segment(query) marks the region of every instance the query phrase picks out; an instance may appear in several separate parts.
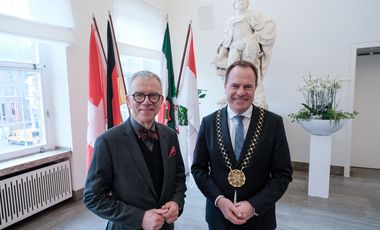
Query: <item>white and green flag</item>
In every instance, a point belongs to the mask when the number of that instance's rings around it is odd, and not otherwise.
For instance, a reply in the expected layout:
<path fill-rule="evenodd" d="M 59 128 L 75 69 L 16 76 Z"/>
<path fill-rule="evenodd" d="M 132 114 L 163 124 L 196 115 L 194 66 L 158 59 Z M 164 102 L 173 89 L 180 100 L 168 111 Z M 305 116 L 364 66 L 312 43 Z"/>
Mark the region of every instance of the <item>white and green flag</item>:
<path fill-rule="evenodd" d="M 199 131 L 200 123 L 199 107 L 198 94 L 197 81 L 195 59 L 193 44 L 193 40 L 192 31 L 190 27 L 189 40 L 189 44 L 185 51 L 186 53 L 186 64 L 183 71 L 182 82 L 181 80 L 180 84 L 177 97 L 178 111 L 178 122 L 179 126 L 187 126 L 187 133 L 180 133 L 180 135 L 187 135 L 187 162 L 190 170 L 193 159 L 193 155 L 197 136 Z"/>

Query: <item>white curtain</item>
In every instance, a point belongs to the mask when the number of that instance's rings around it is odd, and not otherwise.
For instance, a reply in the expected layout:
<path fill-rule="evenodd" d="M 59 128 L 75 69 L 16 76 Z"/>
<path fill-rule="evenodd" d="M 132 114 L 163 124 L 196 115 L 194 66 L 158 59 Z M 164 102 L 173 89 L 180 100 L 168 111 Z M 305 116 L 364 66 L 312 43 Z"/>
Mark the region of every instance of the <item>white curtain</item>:
<path fill-rule="evenodd" d="M 71 44 L 74 40 L 72 30 L 74 26 L 70 0 L 0 0 L 0 33 L 9 34 L 31 38 L 35 38 L 43 40 L 62 42 L 66 44 Z"/>
<path fill-rule="evenodd" d="M 73 18 L 71 8 L 70 0 L 0 0 L 0 13 L 6 15 L 11 16 L 33 22 L 38 23 L 49 25 L 69 28 L 73 28 Z"/>

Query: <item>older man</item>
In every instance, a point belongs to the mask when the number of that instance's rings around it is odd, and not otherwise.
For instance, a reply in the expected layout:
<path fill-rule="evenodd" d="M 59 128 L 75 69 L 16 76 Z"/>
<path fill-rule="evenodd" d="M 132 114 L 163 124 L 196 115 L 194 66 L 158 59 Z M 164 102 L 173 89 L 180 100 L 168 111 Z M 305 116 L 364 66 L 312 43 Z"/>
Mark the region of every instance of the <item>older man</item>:
<path fill-rule="evenodd" d="M 276 114 L 255 106 L 252 104 L 257 83 L 257 69 L 252 63 L 242 60 L 234 63 L 227 68 L 225 82 L 225 91 L 227 98 L 228 106 L 204 118 L 201 125 L 195 149 L 192 171 L 195 181 L 201 191 L 207 197 L 206 208 L 206 218 L 210 229 L 219 230 L 232 229 L 247 230 L 258 229 L 263 230 L 276 228 L 275 204 L 285 192 L 292 179 L 292 170 L 289 151 L 282 118 Z"/>
<path fill-rule="evenodd" d="M 84 191 L 84 204 L 92 211 L 99 216 L 109 220 L 107 229 L 174 229 L 174 223 L 182 212 L 183 208 L 186 188 L 184 166 L 179 147 L 177 136 L 174 130 L 155 122 L 155 118 L 162 102 L 162 89 L 161 82 L 158 76 L 148 71 L 143 71 L 133 74 L 130 83 L 130 90 L 132 94 L 127 97 L 128 106 L 132 112 L 132 116 L 121 125 L 113 128 L 101 135 L 95 143 L 94 154 L 89 169 Z"/>

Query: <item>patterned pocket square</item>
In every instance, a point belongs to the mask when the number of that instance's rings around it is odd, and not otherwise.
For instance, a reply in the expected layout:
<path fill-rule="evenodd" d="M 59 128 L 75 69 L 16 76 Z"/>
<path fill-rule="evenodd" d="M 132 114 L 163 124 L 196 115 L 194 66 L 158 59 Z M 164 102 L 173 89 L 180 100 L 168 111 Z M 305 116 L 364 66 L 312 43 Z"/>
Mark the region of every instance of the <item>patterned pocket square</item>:
<path fill-rule="evenodd" d="M 176 154 L 176 150 L 175 146 L 172 146 L 168 154 L 169 159 L 170 158 L 175 156 Z"/>

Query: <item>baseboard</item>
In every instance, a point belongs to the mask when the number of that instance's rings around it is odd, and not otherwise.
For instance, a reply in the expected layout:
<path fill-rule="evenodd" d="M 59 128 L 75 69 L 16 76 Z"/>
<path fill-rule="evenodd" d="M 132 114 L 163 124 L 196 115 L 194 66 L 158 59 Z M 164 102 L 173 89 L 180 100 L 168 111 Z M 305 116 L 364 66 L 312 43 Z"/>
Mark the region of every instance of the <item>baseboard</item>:
<path fill-rule="evenodd" d="M 305 162 L 298 162 L 292 161 L 292 166 L 294 170 L 304 171 L 308 171 L 309 169 L 309 163 Z M 330 175 L 333 175 L 344 176 L 344 167 L 342 166 L 337 166 L 331 165 L 330 168 Z"/>
<path fill-rule="evenodd" d="M 308 171 L 309 167 L 309 163 L 305 162 L 298 162 L 292 161 L 292 166 L 294 170 L 303 171 Z M 344 176 L 344 167 L 342 166 L 337 166 L 331 165 L 330 169 L 330 173 L 331 175 L 335 175 Z M 83 198 L 83 194 L 84 190 L 83 188 L 72 192 L 73 195 L 71 199 L 75 201 L 81 200 Z"/>
<path fill-rule="evenodd" d="M 73 189 L 72 194 L 73 195 L 71 199 L 74 201 L 77 201 L 82 199 L 83 197 L 84 188 L 74 191 Z"/>

